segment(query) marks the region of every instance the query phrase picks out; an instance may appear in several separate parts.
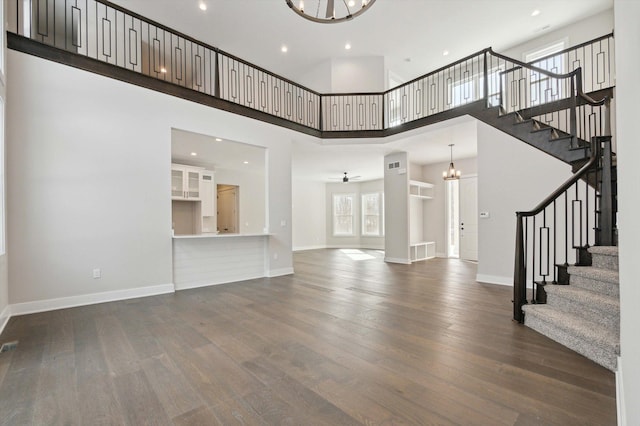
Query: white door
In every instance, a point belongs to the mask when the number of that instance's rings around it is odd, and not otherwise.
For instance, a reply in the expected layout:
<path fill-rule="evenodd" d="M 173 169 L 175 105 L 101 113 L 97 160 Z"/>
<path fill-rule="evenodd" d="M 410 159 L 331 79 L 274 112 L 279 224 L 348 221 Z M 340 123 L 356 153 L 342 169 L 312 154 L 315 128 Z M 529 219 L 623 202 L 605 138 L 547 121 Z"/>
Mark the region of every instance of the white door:
<path fill-rule="evenodd" d="M 460 258 L 463 259 L 477 261 L 478 257 L 478 220 L 477 191 L 477 177 L 464 177 L 459 180 L 459 204 L 460 208 L 459 212 L 460 230 Z"/>
<path fill-rule="evenodd" d="M 238 194 L 238 187 L 229 185 L 218 185 L 217 198 L 217 226 L 219 233 L 237 233 L 238 213 L 237 214 Z"/>

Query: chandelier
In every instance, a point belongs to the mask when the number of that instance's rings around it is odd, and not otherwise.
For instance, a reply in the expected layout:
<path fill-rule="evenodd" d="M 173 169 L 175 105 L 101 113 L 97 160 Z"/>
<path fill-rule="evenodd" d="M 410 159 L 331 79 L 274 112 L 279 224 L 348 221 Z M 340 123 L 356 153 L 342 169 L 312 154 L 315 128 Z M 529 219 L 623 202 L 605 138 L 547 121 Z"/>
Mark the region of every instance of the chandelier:
<path fill-rule="evenodd" d="M 461 173 L 460 171 L 455 169 L 452 157 L 452 148 L 455 144 L 449 144 L 448 146 L 450 147 L 451 153 L 451 158 L 449 167 L 447 171 L 443 171 L 443 179 L 446 180 L 456 180 L 460 178 Z"/>
<path fill-rule="evenodd" d="M 376 0 L 297 0 L 298 6 L 294 5 L 292 0 L 285 0 L 288 6 L 296 13 L 300 16 L 311 21 L 319 23 L 336 23 L 350 20 L 367 11 Z"/>

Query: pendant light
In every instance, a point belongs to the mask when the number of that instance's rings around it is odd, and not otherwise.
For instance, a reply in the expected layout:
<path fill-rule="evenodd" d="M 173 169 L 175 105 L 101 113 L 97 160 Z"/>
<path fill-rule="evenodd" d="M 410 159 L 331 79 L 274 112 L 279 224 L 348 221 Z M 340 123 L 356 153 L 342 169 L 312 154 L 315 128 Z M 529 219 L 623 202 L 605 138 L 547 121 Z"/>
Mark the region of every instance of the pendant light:
<path fill-rule="evenodd" d="M 453 159 L 452 151 L 454 144 L 449 144 L 448 146 L 450 147 L 451 153 L 451 158 L 449 167 L 447 171 L 443 171 L 443 179 L 446 180 L 456 180 L 460 178 L 461 172 L 456 170 L 454 166 Z"/>

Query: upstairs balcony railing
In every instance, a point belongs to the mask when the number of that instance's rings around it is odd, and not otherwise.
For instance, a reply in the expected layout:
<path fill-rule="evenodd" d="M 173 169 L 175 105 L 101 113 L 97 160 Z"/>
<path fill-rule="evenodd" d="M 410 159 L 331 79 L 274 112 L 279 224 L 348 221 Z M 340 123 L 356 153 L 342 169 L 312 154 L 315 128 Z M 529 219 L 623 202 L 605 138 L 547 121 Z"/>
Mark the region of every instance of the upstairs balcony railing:
<path fill-rule="evenodd" d="M 566 98 L 572 93 L 565 80 L 551 78 L 528 68 L 520 67 L 486 49 L 392 89 L 379 93 L 339 94 L 321 94 L 207 44 L 104 0 L 17 0 L 9 3 L 9 31 L 40 43 L 80 55 L 275 117 L 330 137 L 332 132 L 341 134 L 353 132 L 352 137 L 375 135 L 366 131 L 399 130 L 405 125 L 482 100 L 488 107 L 501 105 L 506 112 Z M 533 65 L 556 74 L 565 74 L 581 67 L 585 93 L 613 86 L 614 57 L 612 35 L 608 35 L 536 61 Z M 544 121 L 558 127 L 569 127 L 571 122 L 568 113 L 545 114 Z"/>

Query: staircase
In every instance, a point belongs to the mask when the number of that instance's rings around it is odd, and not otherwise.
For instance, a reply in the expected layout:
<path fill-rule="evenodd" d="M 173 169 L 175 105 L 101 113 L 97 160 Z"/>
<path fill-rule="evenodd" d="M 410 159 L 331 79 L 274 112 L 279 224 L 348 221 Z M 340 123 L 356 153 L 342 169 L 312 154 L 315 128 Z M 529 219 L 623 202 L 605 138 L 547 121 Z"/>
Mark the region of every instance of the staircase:
<path fill-rule="evenodd" d="M 615 371 L 619 353 L 620 313 L 618 267 L 618 249 L 614 246 L 595 246 L 588 249 L 592 257 L 592 266 L 572 266 L 568 268 L 569 277 L 569 285 L 554 284 L 545 286 L 548 304 L 531 304 L 523 307 L 525 314 L 525 325 L 577 352 L 610 370 Z"/>

